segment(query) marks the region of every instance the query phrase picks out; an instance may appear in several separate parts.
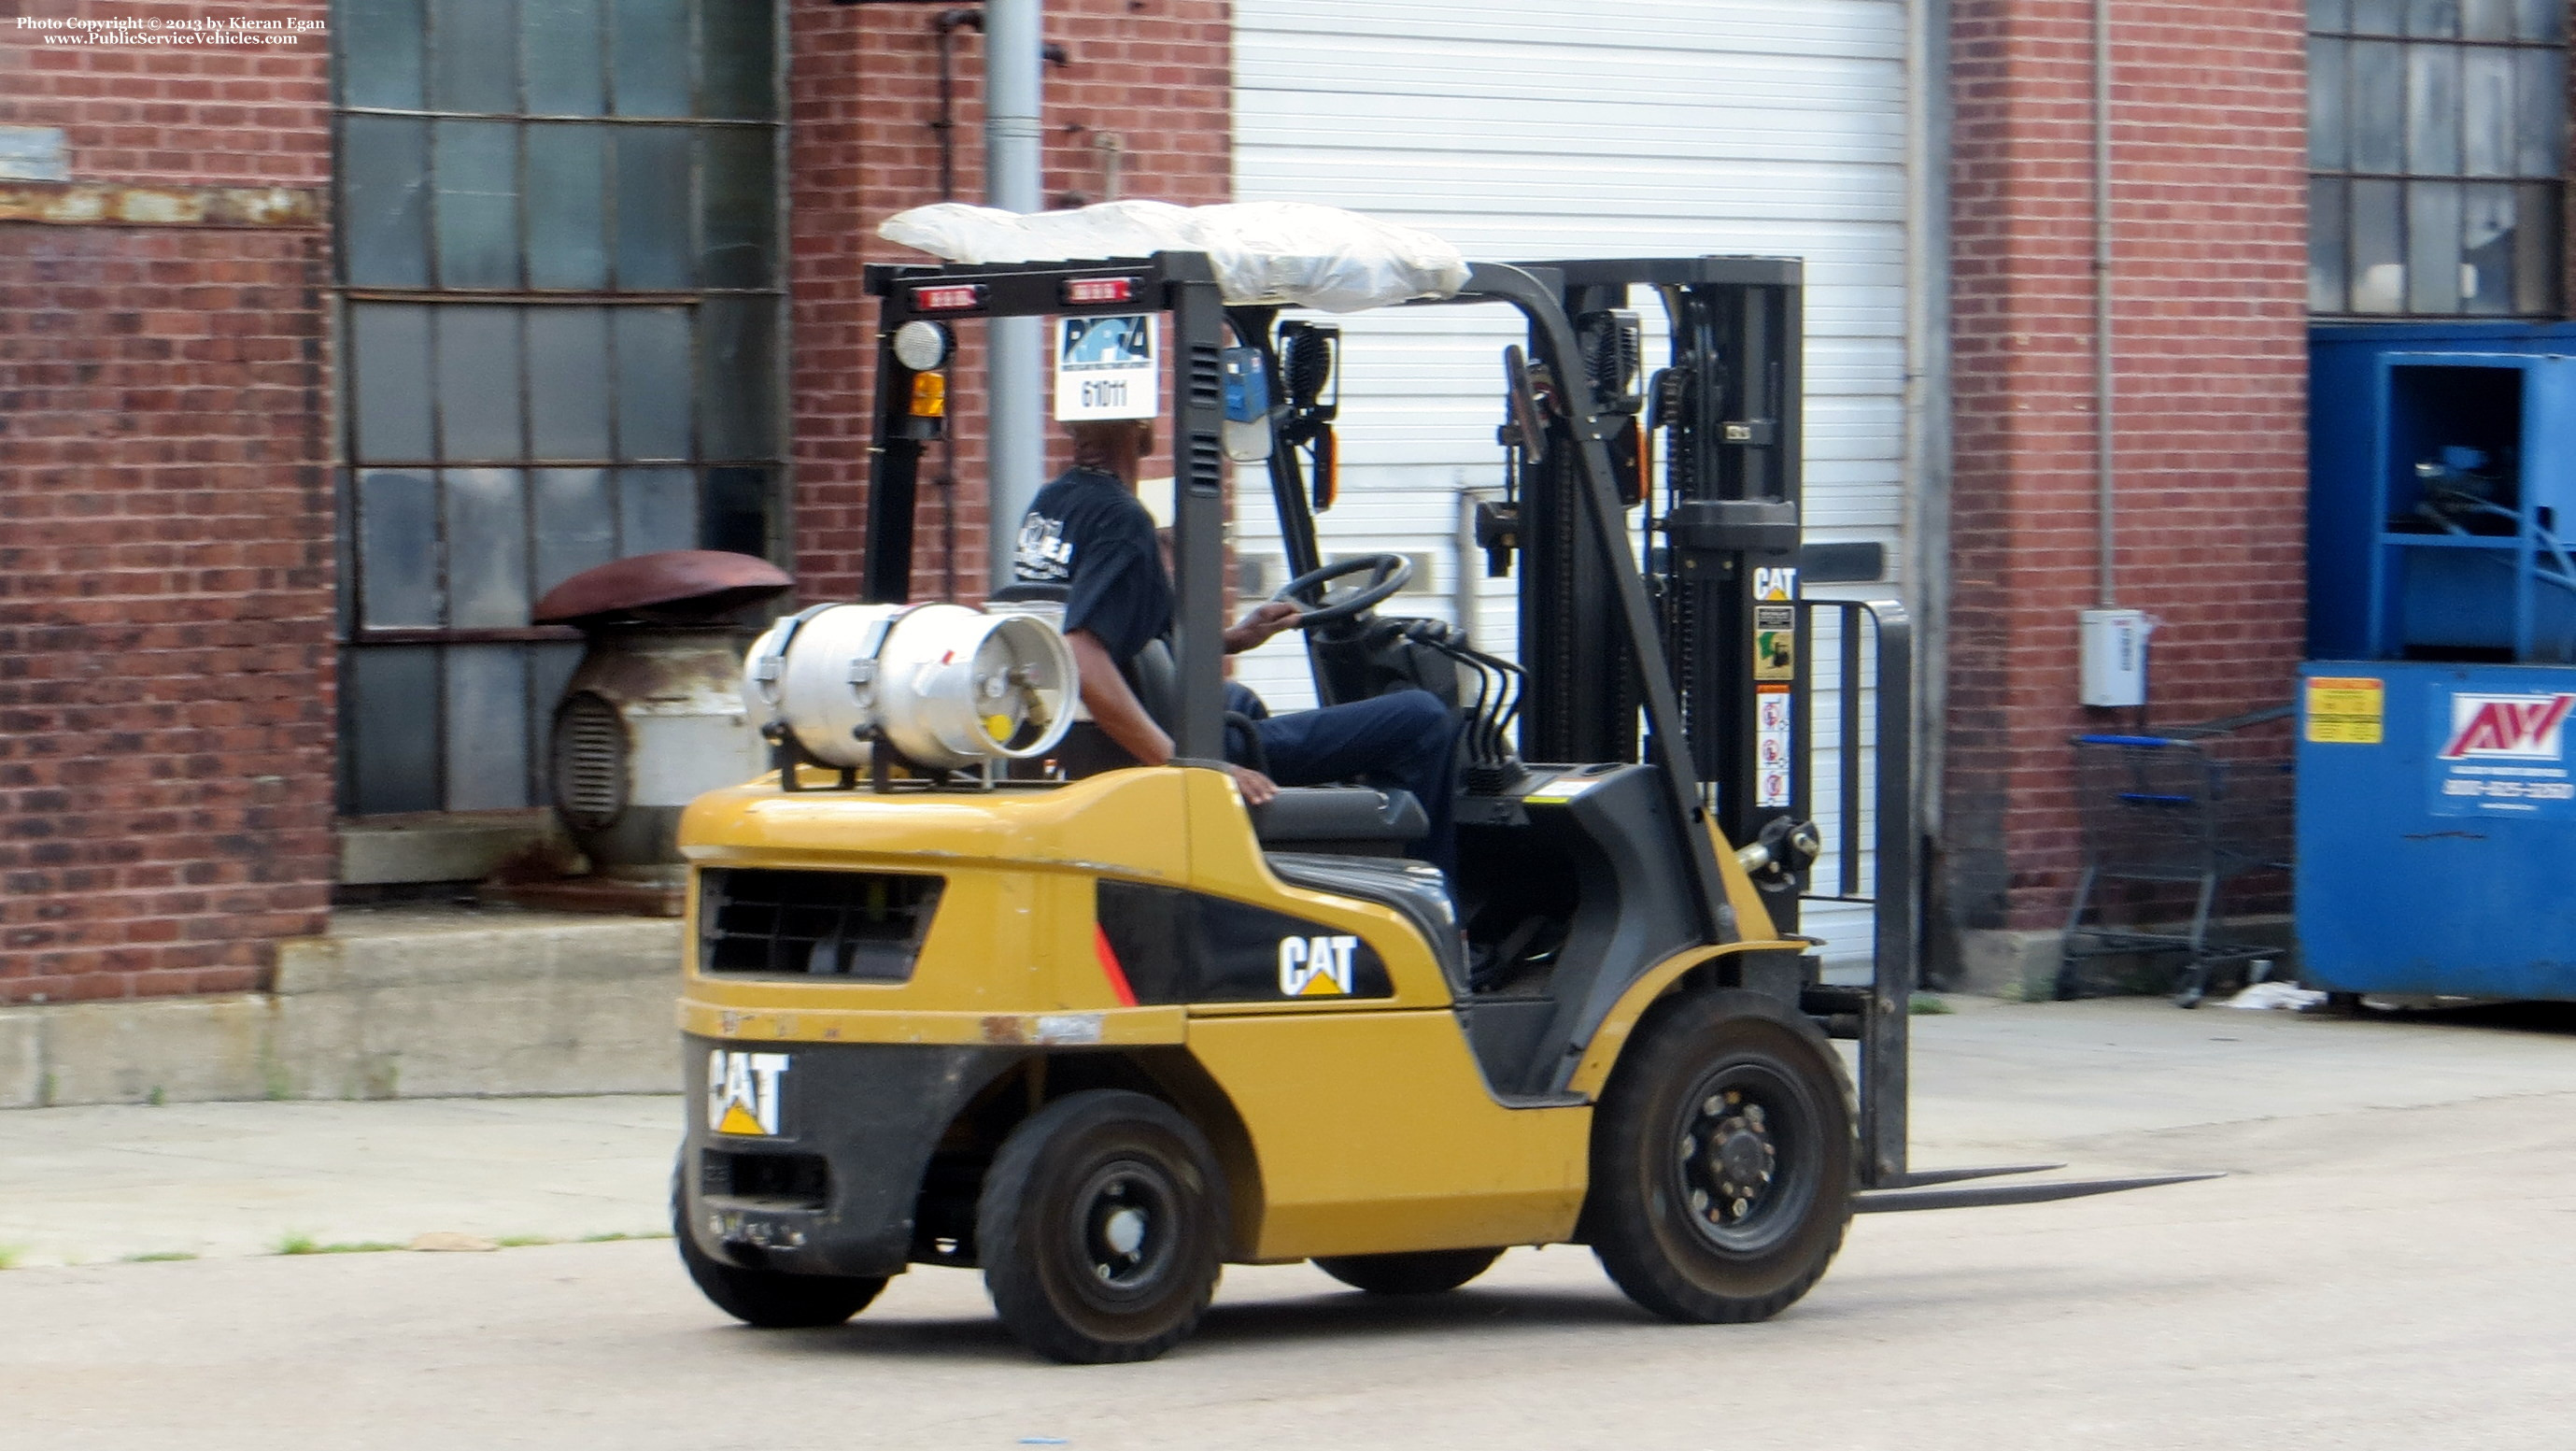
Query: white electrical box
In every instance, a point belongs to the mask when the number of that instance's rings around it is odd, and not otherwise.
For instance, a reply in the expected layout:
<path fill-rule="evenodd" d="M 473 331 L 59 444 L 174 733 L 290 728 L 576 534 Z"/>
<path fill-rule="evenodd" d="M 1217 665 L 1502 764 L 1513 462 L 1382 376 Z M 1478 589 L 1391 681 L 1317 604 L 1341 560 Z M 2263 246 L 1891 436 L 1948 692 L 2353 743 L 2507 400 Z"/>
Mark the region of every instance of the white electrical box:
<path fill-rule="evenodd" d="M 2132 707 L 2145 705 L 2147 697 L 2147 644 L 2154 625 L 2144 611 L 2131 609 L 2094 609 L 2079 612 L 2080 702 L 2086 707 Z"/>

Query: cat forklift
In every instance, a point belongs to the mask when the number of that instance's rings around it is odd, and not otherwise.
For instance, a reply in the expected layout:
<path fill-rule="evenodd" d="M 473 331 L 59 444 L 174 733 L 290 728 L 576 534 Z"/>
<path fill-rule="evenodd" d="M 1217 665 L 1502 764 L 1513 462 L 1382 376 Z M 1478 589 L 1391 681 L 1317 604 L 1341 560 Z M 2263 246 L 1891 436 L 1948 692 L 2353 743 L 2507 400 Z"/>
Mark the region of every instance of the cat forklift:
<path fill-rule="evenodd" d="M 863 600 L 781 619 L 750 651 L 745 695 L 776 749 L 773 774 L 696 800 L 680 828 L 693 879 L 681 1024 L 693 1107 L 673 1191 L 680 1256 L 713 1304 L 755 1327 L 836 1325 L 915 1263 L 980 1268 L 1002 1323 L 1033 1351 L 1068 1363 L 1149 1359 L 1190 1333 L 1227 1264 L 1309 1261 L 1363 1292 L 1428 1295 L 1463 1286 L 1512 1245 L 1583 1244 L 1639 1306 L 1681 1323 L 1758 1321 L 1797 1301 L 1828 1268 L 1854 1212 L 2033 1202 L 2187 1179 L 1972 1182 L 2049 1166 L 1913 1171 L 1905 1159 L 1906 1028 L 1915 971 L 1906 650 L 1900 613 L 1880 607 L 1877 939 L 1870 984 L 1826 984 L 1798 908 L 1820 835 L 1806 815 L 1799 483 L 1800 264 L 1786 259 L 1702 258 L 1473 265 L 1455 297 L 1401 305 L 1510 307 L 1528 331 L 1503 357 L 1503 493 L 1477 520 L 1490 572 L 1518 574 L 1518 658 L 1485 651 L 1457 625 L 1388 612 L 1411 572 L 1403 555 L 1324 556 L 1318 522 L 1336 492 L 1336 331 L 1269 306 L 1227 306 L 1204 254 L 1104 261 L 870 267 L 864 285 L 883 302 Z M 997 317 L 1071 318 L 1105 372 L 1068 381 L 1102 400 L 1115 367 L 1161 369 L 1172 415 L 1174 632 L 1134 682 L 1177 746 L 1168 766 L 1083 760 L 1076 684 L 1042 586 L 1006 590 L 985 607 L 911 603 L 912 514 L 921 453 L 941 432 L 959 329 Z M 1426 829 L 1420 802 L 1362 784 L 1301 788 L 1249 809 L 1224 769 L 1227 462 L 1265 460 L 1320 699 L 1427 688 L 1461 723 L 1455 875 L 1404 856 Z M 1639 300 L 1666 310 L 1672 361 L 1647 377 Z M 1858 1040 L 1858 1091 L 1830 1040 Z"/>

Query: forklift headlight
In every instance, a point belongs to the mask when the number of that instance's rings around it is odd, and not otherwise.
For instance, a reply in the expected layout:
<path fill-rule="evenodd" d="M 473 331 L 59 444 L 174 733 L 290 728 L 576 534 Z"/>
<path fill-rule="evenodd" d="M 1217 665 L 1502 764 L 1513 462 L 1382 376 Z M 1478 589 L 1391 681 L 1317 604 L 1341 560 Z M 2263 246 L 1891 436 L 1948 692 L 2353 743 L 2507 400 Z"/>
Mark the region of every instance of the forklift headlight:
<path fill-rule="evenodd" d="M 940 366 L 947 358 L 951 349 L 951 340 L 947 330 L 938 323 L 922 320 L 905 322 L 893 335 L 892 348 L 897 361 L 914 372 L 926 372 Z"/>

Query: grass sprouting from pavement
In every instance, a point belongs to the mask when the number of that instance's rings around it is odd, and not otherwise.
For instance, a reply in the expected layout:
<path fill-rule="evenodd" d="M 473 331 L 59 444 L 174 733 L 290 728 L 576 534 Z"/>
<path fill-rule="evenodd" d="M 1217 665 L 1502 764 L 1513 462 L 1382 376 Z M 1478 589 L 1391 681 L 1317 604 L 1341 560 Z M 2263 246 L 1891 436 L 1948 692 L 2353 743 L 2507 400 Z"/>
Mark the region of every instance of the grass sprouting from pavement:
<path fill-rule="evenodd" d="M 580 1236 L 579 1243 L 603 1243 L 636 1240 L 656 1240 L 673 1238 L 669 1232 L 605 1232 Z"/>
<path fill-rule="evenodd" d="M 272 1248 L 275 1254 L 288 1256 L 387 1252 L 404 1250 L 406 1246 L 398 1243 L 377 1241 L 319 1242 L 308 1234 L 296 1232 L 283 1235 Z"/>
<path fill-rule="evenodd" d="M 1918 1016 L 1949 1015 L 1955 1011 L 1943 998 L 1931 993 L 1917 992 L 1910 998 L 1908 1014 Z"/>
<path fill-rule="evenodd" d="M 24 1246 L 13 1244 L 0 1244 L 0 1272 L 14 1268 L 25 1252 Z"/>
<path fill-rule="evenodd" d="M 130 1254 L 121 1257 L 125 1263 L 149 1263 L 190 1261 L 198 1258 L 197 1253 L 185 1251 L 158 1251 Z"/>
<path fill-rule="evenodd" d="M 496 1237 L 492 1242 L 499 1248 L 515 1248 L 547 1245 L 561 1242 L 552 1237 L 542 1235 L 525 1234 Z"/>

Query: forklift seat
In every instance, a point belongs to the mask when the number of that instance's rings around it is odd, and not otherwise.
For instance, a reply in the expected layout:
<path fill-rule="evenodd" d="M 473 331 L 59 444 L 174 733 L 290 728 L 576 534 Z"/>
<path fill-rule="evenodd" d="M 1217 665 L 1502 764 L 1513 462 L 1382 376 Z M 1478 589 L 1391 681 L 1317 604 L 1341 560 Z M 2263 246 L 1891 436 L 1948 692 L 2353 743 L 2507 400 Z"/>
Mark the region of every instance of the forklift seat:
<path fill-rule="evenodd" d="M 1444 874 L 1433 866 L 1412 859 L 1270 851 L 1265 856 L 1272 873 L 1291 885 L 1392 907 L 1421 932 L 1455 993 L 1463 999 L 1470 991 L 1468 957 Z M 1420 809 L 1407 792 L 1401 794 L 1418 816 Z"/>

